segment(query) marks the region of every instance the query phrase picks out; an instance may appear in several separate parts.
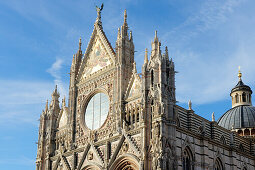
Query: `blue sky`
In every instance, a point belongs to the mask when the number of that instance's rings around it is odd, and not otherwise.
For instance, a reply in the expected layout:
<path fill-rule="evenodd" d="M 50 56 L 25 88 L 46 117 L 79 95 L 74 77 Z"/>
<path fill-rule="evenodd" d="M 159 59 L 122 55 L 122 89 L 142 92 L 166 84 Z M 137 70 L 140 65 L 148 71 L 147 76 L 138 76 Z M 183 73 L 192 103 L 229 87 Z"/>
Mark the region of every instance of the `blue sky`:
<path fill-rule="evenodd" d="M 135 58 L 139 72 L 141 68 L 145 48 L 149 48 L 154 36 L 154 31 L 158 30 L 158 35 L 162 43 L 162 49 L 168 45 L 169 52 L 175 63 L 178 73 L 176 77 L 177 99 L 180 105 L 186 108 L 189 98 L 193 103 L 193 108 L 196 113 L 210 120 L 213 111 L 217 119 L 227 110 L 231 107 L 230 90 L 237 82 L 237 69 L 240 64 L 243 75 L 243 81 L 254 89 L 255 64 L 255 33 L 254 29 L 255 23 L 255 0 L 171 0 L 167 1 L 161 0 L 157 1 L 133 0 L 123 0 L 117 1 L 109 0 L 104 2 L 104 8 L 102 12 L 103 29 L 114 48 L 117 35 L 117 29 L 123 24 L 123 10 L 127 9 L 129 26 L 133 33 L 136 53 Z M 51 99 L 50 95 L 54 88 L 55 84 L 58 84 L 61 96 L 68 95 L 69 71 L 73 54 L 77 52 L 79 36 L 82 36 L 82 49 L 85 50 L 91 35 L 96 15 L 95 5 L 99 5 L 104 1 L 88 0 L 61 1 L 39 0 L 0 0 L 0 95 L 0 169 L 18 169 L 23 170 L 35 169 L 36 145 L 38 134 L 38 120 L 47 99 Z"/>

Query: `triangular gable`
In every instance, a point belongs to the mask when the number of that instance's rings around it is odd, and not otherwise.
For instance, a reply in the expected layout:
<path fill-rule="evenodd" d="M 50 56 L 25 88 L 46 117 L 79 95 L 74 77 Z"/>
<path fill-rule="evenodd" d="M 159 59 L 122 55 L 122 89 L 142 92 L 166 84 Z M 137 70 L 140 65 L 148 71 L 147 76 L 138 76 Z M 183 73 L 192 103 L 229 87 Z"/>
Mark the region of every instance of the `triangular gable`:
<path fill-rule="evenodd" d="M 96 23 L 95 23 L 93 32 L 89 43 L 79 70 L 78 77 L 78 79 L 86 78 L 90 76 L 92 74 L 106 67 L 115 63 L 115 53 L 103 31 L 101 26 L 100 26 Z"/>
<path fill-rule="evenodd" d="M 94 146 L 93 144 L 88 144 L 84 151 L 83 155 L 80 161 L 77 169 L 79 170 L 84 168 L 84 166 L 90 164 L 94 164 L 98 166 L 102 166 L 104 165 L 104 161 L 100 156 L 97 150 Z"/>
<path fill-rule="evenodd" d="M 60 115 L 58 127 L 59 128 L 65 127 L 67 124 L 67 118 L 68 120 L 67 113 L 68 115 L 67 111 L 68 113 L 68 109 L 69 108 L 65 107 L 61 110 Z"/>
<path fill-rule="evenodd" d="M 126 95 L 126 99 L 131 99 L 141 96 L 142 83 L 141 79 L 137 73 L 133 73 L 133 74 L 130 80 L 127 90 Z"/>

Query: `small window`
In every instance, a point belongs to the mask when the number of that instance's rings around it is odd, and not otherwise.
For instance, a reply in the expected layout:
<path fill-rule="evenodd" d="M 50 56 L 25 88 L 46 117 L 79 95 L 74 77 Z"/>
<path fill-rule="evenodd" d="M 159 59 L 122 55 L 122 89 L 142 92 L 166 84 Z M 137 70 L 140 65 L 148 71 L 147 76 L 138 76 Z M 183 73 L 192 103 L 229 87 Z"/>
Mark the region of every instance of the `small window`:
<path fill-rule="evenodd" d="M 222 144 L 226 144 L 226 141 L 224 136 L 222 135 L 220 139 L 220 141 Z"/>
<path fill-rule="evenodd" d="M 242 93 L 242 101 L 244 102 L 248 101 L 246 99 L 246 93 Z"/>
<path fill-rule="evenodd" d="M 237 93 L 235 96 L 235 103 L 239 103 L 239 95 Z"/>

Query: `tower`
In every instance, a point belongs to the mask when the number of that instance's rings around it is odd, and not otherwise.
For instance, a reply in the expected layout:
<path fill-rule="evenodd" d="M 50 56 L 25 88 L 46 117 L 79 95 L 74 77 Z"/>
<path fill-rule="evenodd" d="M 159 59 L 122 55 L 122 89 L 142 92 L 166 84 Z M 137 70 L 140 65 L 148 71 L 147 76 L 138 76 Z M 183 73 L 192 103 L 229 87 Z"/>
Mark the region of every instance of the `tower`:
<path fill-rule="evenodd" d="M 144 169 L 171 169 L 175 167 L 174 162 L 177 160 L 171 160 L 167 158 L 170 154 L 172 159 L 176 156 L 171 155 L 173 146 L 175 145 L 175 137 L 176 115 L 177 114 L 175 106 L 176 101 L 175 96 L 175 72 L 173 60 L 169 60 L 168 51 L 167 46 L 163 55 L 161 52 L 161 43 L 158 38 L 156 30 L 154 40 L 151 44 L 152 48 L 151 53 L 150 60 L 148 60 L 148 52 L 146 48 L 144 62 L 142 70 L 143 78 L 143 91 L 144 103 L 146 111 L 146 127 L 147 125 L 146 142 L 150 147 L 150 151 L 147 157 L 147 164 Z"/>

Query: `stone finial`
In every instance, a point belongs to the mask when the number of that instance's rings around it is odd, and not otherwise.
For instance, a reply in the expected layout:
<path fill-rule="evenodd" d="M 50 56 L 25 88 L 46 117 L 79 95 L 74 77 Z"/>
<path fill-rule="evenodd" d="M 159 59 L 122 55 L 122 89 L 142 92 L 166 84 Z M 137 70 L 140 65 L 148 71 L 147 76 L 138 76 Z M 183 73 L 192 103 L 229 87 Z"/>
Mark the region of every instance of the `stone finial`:
<path fill-rule="evenodd" d="M 192 110 L 192 104 L 191 100 L 189 100 L 188 105 L 188 110 Z"/>
<path fill-rule="evenodd" d="M 215 116 L 213 111 L 212 116 L 212 122 L 215 122 Z"/>

